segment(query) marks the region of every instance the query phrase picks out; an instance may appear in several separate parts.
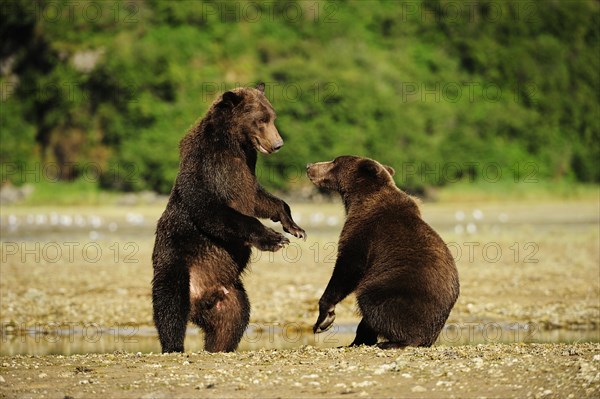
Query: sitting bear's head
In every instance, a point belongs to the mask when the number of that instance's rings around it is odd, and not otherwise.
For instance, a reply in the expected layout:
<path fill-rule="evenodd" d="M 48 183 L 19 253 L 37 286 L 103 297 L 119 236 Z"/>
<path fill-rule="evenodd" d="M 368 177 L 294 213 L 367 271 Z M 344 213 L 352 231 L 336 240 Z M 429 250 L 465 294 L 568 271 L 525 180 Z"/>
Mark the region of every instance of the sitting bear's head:
<path fill-rule="evenodd" d="M 319 188 L 337 191 L 343 194 L 357 189 L 361 190 L 371 188 L 375 188 L 387 185 L 395 185 L 392 177 L 394 173 L 394 169 L 388 166 L 383 165 L 376 161 L 371 159 L 354 156 L 339 156 L 332 161 L 326 162 L 320 162 L 307 165 L 307 175 L 312 182 Z"/>
<path fill-rule="evenodd" d="M 229 117 L 234 131 L 238 134 L 243 135 L 244 139 L 250 142 L 256 150 L 265 154 L 269 154 L 278 151 L 283 145 L 283 141 L 274 123 L 276 116 L 274 109 L 264 94 L 265 84 L 261 83 L 255 88 L 238 88 L 225 92 L 216 103 L 216 107 L 222 111 L 230 113 Z"/>

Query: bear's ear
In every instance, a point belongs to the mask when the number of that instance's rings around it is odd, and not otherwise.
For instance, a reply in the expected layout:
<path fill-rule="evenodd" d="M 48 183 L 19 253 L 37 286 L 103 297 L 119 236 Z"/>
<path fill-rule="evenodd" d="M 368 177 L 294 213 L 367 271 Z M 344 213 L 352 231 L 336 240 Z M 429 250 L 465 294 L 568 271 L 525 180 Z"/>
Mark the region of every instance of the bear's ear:
<path fill-rule="evenodd" d="M 260 91 L 263 95 L 264 94 L 265 88 L 265 84 L 266 83 L 263 82 L 259 83 L 256 87 L 256 89 Z"/>
<path fill-rule="evenodd" d="M 370 160 L 363 160 L 360 165 L 358 170 L 368 176 L 375 177 L 376 177 L 380 171 L 380 168 L 378 164 Z"/>
<path fill-rule="evenodd" d="M 223 94 L 221 103 L 226 106 L 231 106 L 232 108 L 236 106 L 242 101 L 242 97 L 235 93 L 230 91 L 228 91 Z"/>
<path fill-rule="evenodd" d="M 384 167 L 388 172 L 391 176 L 394 176 L 395 172 L 394 168 L 390 167 L 391 166 L 384 165 Z"/>

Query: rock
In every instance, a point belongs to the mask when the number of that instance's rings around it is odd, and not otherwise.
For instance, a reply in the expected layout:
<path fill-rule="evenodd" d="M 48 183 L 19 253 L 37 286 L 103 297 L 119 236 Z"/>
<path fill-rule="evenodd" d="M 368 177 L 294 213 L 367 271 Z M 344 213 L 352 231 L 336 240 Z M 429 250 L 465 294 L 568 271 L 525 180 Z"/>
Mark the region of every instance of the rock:
<path fill-rule="evenodd" d="M 355 382 L 352 383 L 352 387 L 355 388 L 361 387 L 366 387 L 371 386 L 376 384 L 376 382 L 367 380 L 360 382 L 359 383 Z"/>
<path fill-rule="evenodd" d="M 378 375 L 384 374 L 386 371 L 396 369 L 396 364 L 394 361 L 393 363 L 387 364 L 385 364 L 376 369 L 373 373 L 373 374 Z"/>
<path fill-rule="evenodd" d="M 419 393 L 426 392 L 427 390 L 425 387 L 418 385 L 411 388 L 411 391 L 415 393 Z"/>
<path fill-rule="evenodd" d="M 473 359 L 472 360 L 474 364 L 475 368 L 478 368 L 476 369 L 483 367 L 484 363 L 484 360 L 482 358 L 478 357 L 477 357 Z"/>
<path fill-rule="evenodd" d="M 6 205 L 7 204 L 12 204 L 24 201 L 34 192 L 35 188 L 30 184 L 26 184 L 21 187 L 15 187 L 10 184 L 4 184 L 0 189 L 0 204 Z"/>

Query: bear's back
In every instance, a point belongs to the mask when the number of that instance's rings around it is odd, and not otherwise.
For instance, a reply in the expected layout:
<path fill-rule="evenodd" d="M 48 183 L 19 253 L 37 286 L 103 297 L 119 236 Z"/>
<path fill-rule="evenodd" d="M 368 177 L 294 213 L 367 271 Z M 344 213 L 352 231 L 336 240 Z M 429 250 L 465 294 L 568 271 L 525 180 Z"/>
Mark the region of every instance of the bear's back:
<path fill-rule="evenodd" d="M 374 206 L 361 217 L 367 230 L 361 234 L 367 241 L 367 269 L 363 280 L 359 286 L 358 291 L 371 288 L 381 291 L 389 290 L 393 292 L 404 290 L 409 295 L 437 297 L 443 302 L 454 301 L 458 293 L 458 274 L 451 254 L 441 237 L 422 219 L 417 205 L 411 197 L 398 190 L 393 193 L 389 192 L 380 198 L 378 204 Z"/>

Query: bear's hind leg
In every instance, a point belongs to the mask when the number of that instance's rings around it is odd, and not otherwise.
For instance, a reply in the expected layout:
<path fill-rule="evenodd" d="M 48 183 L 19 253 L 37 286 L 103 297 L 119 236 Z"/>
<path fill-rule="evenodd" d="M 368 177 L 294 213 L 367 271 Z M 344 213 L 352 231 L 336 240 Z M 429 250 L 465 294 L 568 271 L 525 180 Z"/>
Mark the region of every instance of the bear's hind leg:
<path fill-rule="evenodd" d="M 221 293 L 218 295 L 210 294 L 211 300 L 207 302 L 203 301 L 204 306 L 195 306 L 192 321 L 201 327 L 205 333 L 205 350 L 209 352 L 230 352 L 235 351 L 244 333 L 249 321 L 250 311 L 250 304 L 246 293 L 242 284 L 239 280 L 234 286 L 226 286 L 218 287 L 215 289 Z M 207 308 L 206 304 L 211 307 Z"/>
<path fill-rule="evenodd" d="M 353 346 L 366 345 L 371 346 L 376 344 L 378 337 L 378 333 L 374 330 L 366 323 L 364 317 L 359 324 L 357 328 L 357 332 L 354 341 L 348 346 Z"/>
<path fill-rule="evenodd" d="M 163 353 L 184 351 L 184 342 L 188 318 L 190 309 L 189 296 L 189 276 L 187 270 L 179 272 L 177 268 L 164 268 L 170 272 L 162 273 L 155 273 L 152 283 L 153 305 L 153 311 L 155 324 L 157 329 Z"/>
<path fill-rule="evenodd" d="M 404 342 L 396 342 L 389 341 L 385 342 L 382 342 L 376 345 L 381 349 L 402 349 L 408 346 L 408 344 Z"/>

